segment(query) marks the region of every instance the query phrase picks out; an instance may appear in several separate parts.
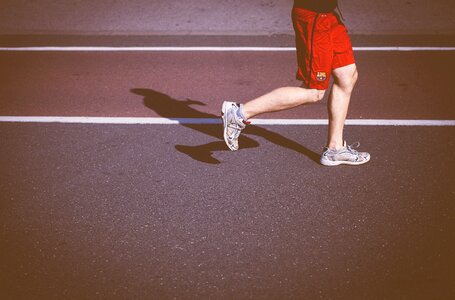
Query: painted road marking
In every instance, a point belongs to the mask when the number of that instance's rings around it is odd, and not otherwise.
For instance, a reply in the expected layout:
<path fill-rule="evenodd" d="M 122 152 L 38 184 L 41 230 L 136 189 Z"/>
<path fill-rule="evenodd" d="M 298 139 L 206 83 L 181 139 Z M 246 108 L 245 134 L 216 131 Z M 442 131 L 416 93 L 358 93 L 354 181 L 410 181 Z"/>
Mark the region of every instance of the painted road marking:
<path fill-rule="evenodd" d="M 215 118 L 166 118 L 126 117 L 74 117 L 52 116 L 0 116 L 0 122 L 44 123 L 66 123 L 89 124 L 146 124 L 165 125 L 188 124 L 222 124 L 221 119 Z M 455 126 L 455 120 L 411 120 L 389 119 L 347 119 L 345 125 L 374 126 Z M 251 124 L 260 125 L 328 125 L 327 119 L 253 119 Z"/>
<path fill-rule="evenodd" d="M 187 52 L 191 51 L 222 52 L 284 52 L 295 51 L 295 47 L 93 47 L 89 46 L 85 47 L 84 46 L 72 47 L 59 47 L 48 46 L 44 47 L 0 47 L 0 51 L 32 52 L 47 52 L 45 51 L 54 52 L 122 52 L 126 51 L 137 52 L 141 51 L 150 52 Z M 398 46 L 394 47 L 353 47 L 353 51 L 455 51 L 455 47 L 403 47 Z"/>

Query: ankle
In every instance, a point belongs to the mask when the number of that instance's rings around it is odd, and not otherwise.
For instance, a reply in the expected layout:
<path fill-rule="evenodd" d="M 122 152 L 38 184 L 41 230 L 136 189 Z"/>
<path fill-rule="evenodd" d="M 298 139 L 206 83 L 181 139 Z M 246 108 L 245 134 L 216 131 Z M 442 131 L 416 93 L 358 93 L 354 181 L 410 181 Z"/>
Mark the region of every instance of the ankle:
<path fill-rule="evenodd" d="M 244 110 L 244 106 L 243 104 L 239 104 L 239 108 L 236 113 L 237 113 L 237 116 L 244 121 L 247 121 L 248 119 L 246 115 Z"/>
<path fill-rule="evenodd" d="M 326 147 L 329 149 L 334 150 L 339 150 L 344 147 L 344 143 L 342 142 L 329 142 Z"/>

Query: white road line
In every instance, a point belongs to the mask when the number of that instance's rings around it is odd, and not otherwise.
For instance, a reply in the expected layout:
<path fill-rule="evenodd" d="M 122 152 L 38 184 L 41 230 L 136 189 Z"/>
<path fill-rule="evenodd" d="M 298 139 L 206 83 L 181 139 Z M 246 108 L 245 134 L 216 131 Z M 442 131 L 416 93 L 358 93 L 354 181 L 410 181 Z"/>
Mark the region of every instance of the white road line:
<path fill-rule="evenodd" d="M 353 47 L 354 52 L 355 51 L 455 51 L 455 47 L 405 47 L 400 46 L 396 47 Z"/>
<path fill-rule="evenodd" d="M 135 117 L 74 117 L 52 116 L 0 116 L 0 122 L 42 123 L 97 124 L 153 124 L 169 125 L 184 124 L 221 124 L 221 119 L 215 118 L 157 118 Z M 373 126 L 455 126 L 455 120 L 411 120 L 389 119 L 350 119 L 346 121 L 346 125 Z M 324 119 L 253 119 L 251 124 L 260 125 L 327 125 L 328 121 Z"/>
<path fill-rule="evenodd" d="M 139 51 L 148 52 L 189 52 L 193 51 L 206 52 L 286 52 L 295 51 L 295 47 L 92 47 L 88 46 L 74 47 L 64 46 L 60 47 L 46 46 L 44 47 L 0 47 L 0 51 L 29 52 L 126 52 L 141 52 Z M 353 47 L 354 51 L 455 51 L 455 47 L 402 47 L 399 46 L 395 47 Z"/>

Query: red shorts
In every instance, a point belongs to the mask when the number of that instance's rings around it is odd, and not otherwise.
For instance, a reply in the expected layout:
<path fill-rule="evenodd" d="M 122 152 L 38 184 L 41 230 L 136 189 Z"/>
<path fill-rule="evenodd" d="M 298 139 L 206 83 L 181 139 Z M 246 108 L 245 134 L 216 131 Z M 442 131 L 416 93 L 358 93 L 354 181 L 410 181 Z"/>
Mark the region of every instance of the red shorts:
<path fill-rule="evenodd" d="M 326 90 L 328 87 L 332 70 L 341 67 L 349 65 L 355 62 L 353 54 L 352 45 L 345 27 L 334 13 L 318 13 L 300 8 L 293 8 L 292 17 L 296 40 L 298 70 L 296 75 L 297 79 L 303 81 L 307 88 L 322 90 Z"/>

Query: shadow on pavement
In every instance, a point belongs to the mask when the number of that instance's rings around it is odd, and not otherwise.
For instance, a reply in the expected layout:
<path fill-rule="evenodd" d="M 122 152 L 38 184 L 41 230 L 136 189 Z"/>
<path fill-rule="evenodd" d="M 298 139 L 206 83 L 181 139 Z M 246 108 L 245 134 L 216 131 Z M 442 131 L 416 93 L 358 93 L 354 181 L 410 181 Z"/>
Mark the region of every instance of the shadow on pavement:
<path fill-rule="evenodd" d="M 219 116 L 197 110 L 192 106 L 205 106 L 206 104 L 202 102 L 190 99 L 182 100 L 178 100 L 160 92 L 150 89 L 138 88 L 134 88 L 129 91 L 137 95 L 143 96 L 144 105 L 155 112 L 162 117 L 171 119 L 186 118 L 221 118 Z M 175 147 L 178 151 L 186 154 L 198 161 L 213 164 L 218 164 L 221 162 L 212 156 L 213 152 L 226 151 L 230 151 L 225 144 L 222 133 L 223 131 L 219 125 L 182 124 L 182 126 L 187 127 L 215 138 L 218 140 L 207 144 L 193 146 L 183 145 L 176 145 Z M 280 146 L 293 150 L 306 156 L 317 163 L 319 163 L 319 155 L 296 142 L 274 132 L 258 126 L 248 126 L 242 133 L 239 139 L 239 143 L 242 149 L 258 147 L 260 143 L 244 135 L 254 135 L 262 137 Z"/>

